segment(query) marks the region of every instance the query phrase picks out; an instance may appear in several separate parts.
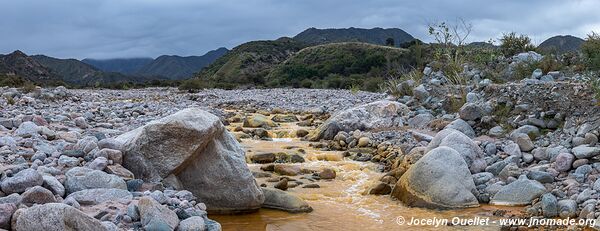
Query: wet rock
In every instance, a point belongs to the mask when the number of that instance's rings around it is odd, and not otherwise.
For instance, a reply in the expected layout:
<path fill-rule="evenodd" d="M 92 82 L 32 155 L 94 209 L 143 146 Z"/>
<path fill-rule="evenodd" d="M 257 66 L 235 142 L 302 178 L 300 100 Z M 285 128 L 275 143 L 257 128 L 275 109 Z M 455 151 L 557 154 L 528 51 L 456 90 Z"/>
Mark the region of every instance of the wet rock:
<path fill-rule="evenodd" d="M 56 202 L 56 200 L 52 192 L 49 190 L 40 186 L 35 186 L 31 188 L 30 188 L 22 194 L 22 203 L 28 206 L 30 206 L 34 204 L 43 204 Z"/>
<path fill-rule="evenodd" d="M 93 170 L 88 168 L 78 167 L 74 167 L 65 173 L 66 179 L 64 184 L 66 190 L 68 194 L 79 191 L 87 189 L 102 188 L 113 188 L 126 190 L 127 186 L 124 180 L 117 176 L 106 173 L 98 170 Z"/>
<path fill-rule="evenodd" d="M 385 195 L 390 194 L 392 190 L 391 186 L 387 184 L 382 182 L 379 182 L 375 184 L 375 185 L 368 189 L 368 194 L 379 195 Z"/>
<path fill-rule="evenodd" d="M 67 198 L 72 198 L 80 204 L 83 205 L 91 205 L 100 204 L 109 201 L 118 201 L 124 203 L 129 203 L 132 199 L 132 195 L 129 191 L 121 189 L 109 188 L 97 188 L 95 189 L 87 189 L 75 192 L 69 195 Z"/>
<path fill-rule="evenodd" d="M 270 163 L 274 162 L 276 158 L 276 155 L 273 153 L 255 153 L 250 156 L 251 161 L 254 163 L 262 163 L 260 164 Z"/>
<path fill-rule="evenodd" d="M 101 231 L 106 231 L 106 228 L 101 223 L 101 222 L 68 205 L 59 203 L 50 203 L 42 205 L 34 206 L 23 210 L 18 216 L 13 229 L 18 230 L 78 230 Z"/>
<path fill-rule="evenodd" d="M 288 182 L 287 178 L 284 178 L 282 179 L 274 185 L 274 188 L 281 189 L 279 190 L 284 190 L 284 191 L 288 189 Z"/>
<path fill-rule="evenodd" d="M 546 190 L 544 186 L 540 183 L 536 181 L 529 180 L 525 176 L 501 188 L 499 192 L 495 194 L 489 204 L 498 205 L 515 206 L 519 206 L 531 204 L 532 201 L 542 195 Z"/>
<path fill-rule="evenodd" d="M 298 175 L 301 171 L 300 167 L 296 165 L 279 164 L 275 164 L 274 167 L 274 172 L 281 175 L 294 176 Z"/>
<path fill-rule="evenodd" d="M 144 126 L 117 137 L 117 141 L 123 144 L 124 166 L 132 172 L 138 178 L 151 182 L 157 182 L 173 174 L 186 190 L 191 192 L 208 206 L 208 211 L 226 213 L 256 210 L 260 207 L 264 198 L 260 190 L 246 164 L 244 152 L 239 144 L 225 128 L 218 117 L 197 108 L 188 108 L 158 120 L 152 121 Z"/>
<path fill-rule="evenodd" d="M 278 189 L 262 188 L 265 198 L 264 204 L 262 205 L 264 208 L 268 208 L 286 211 L 291 213 L 310 212 L 312 211 L 312 207 L 309 206 L 305 201 L 298 197 L 294 195 L 290 194 Z"/>
<path fill-rule="evenodd" d="M 459 153 L 453 149 L 446 147 L 439 147 L 430 151 L 421 158 L 404 173 L 394 188 L 391 194 L 394 197 L 399 199 L 409 206 L 425 207 L 430 208 L 456 208 L 475 207 L 479 205 L 478 201 L 475 195 L 477 192 L 471 174 L 465 161 Z"/>
<path fill-rule="evenodd" d="M 243 127 L 254 128 L 261 128 L 277 127 L 277 126 L 274 121 L 263 115 L 257 114 L 255 115 L 248 116 L 244 119 L 243 123 Z"/>
<path fill-rule="evenodd" d="M 13 176 L 7 178 L 2 181 L 0 185 L 3 192 L 7 194 L 18 193 L 25 192 L 25 190 L 30 187 L 39 186 L 43 184 L 43 179 L 41 175 L 37 171 L 33 169 L 27 169 L 20 171 Z"/>
<path fill-rule="evenodd" d="M 367 137 L 362 137 L 358 139 L 358 141 L 357 146 L 360 147 L 366 147 L 370 144 L 371 140 Z"/>
<path fill-rule="evenodd" d="M 333 169 L 327 168 L 326 168 L 319 172 L 319 175 L 320 179 L 334 179 L 336 177 L 336 173 Z"/>
<path fill-rule="evenodd" d="M 286 123 L 293 122 L 297 122 L 298 120 L 298 119 L 295 115 L 291 114 L 277 114 L 272 117 L 271 120 L 275 122 L 288 122 Z"/>
<path fill-rule="evenodd" d="M 179 223 L 179 219 L 176 213 L 171 210 L 165 206 L 160 204 L 150 197 L 142 197 L 138 203 L 138 208 L 142 225 L 146 230 L 175 230 Z"/>

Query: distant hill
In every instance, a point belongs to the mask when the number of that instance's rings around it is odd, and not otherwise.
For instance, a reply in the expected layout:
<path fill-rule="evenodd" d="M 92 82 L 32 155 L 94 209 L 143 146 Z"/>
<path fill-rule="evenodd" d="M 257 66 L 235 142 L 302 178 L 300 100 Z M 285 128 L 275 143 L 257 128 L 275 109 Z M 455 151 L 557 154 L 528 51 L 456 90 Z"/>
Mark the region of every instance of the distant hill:
<path fill-rule="evenodd" d="M 286 37 L 275 40 L 259 41 L 253 41 L 242 44 L 234 48 L 223 56 L 219 58 L 211 64 L 200 71 L 196 76 L 200 81 L 217 83 L 217 87 L 224 87 L 224 88 L 246 84 L 263 83 L 266 76 L 274 66 L 284 61 L 293 54 L 306 46 L 305 44 Z"/>
<path fill-rule="evenodd" d="M 310 44 L 319 44 L 343 42 L 362 42 L 380 45 L 386 45 L 386 40 L 389 38 L 393 38 L 395 46 L 400 46 L 400 44 L 412 41 L 414 37 L 401 29 L 395 28 L 389 28 L 385 29 L 381 28 L 364 29 L 350 27 L 352 28 L 334 29 L 325 29 L 309 28 L 292 38 L 298 41 Z"/>
<path fill-rule="evenodd" d="M 315 46 L 302 49 L 284 62 L 273 69 L 266 79 L 268 83 L 276 83 L 280 86 L 323 88 L 348 88 L 355 86 L 365 90 L 378 90 L 378 84 L 383 83 L 383 78 L 386 74 L 388 66 L 392 69 L 398 69 L 407 68 L 415 65 L 415 58 L 410 53 L 408 49 L 397 48 L 366 43 L 350 42 L 344 43 L 334 43 Z"/>
<path fill-rule="evenodd" d="M 574 36 L 568 35 L 560 36 L 555 36 L 548 39 L 541 43 L 538 47 L 538 49 L 543 50 L 550 52 L 556 52 L 560 53 L 573 52 L 578 51 L 581 45 L 583 44 L 584 40 L 580 38 Z"/>
<path fill-rule="evenodd" d="M 104 72 L 90 65 L 75 59 L 61 59 L 50 57 L 43 55 L 30 56 L 33 59 L 49 69 L 50 69 L 51 73 L 58 75 L 63 81 L 72 85 L 81 86 L 94 86 L 107 83 L 128 82 L 140 83 L 154 79 L 165 79 L 158 77 L 153 77 L 153 78 L 131 75 L 127 75 L 115 72 Z"/>
<path fill-rule="evenodd" d="M 48 68 L 38 62 L 21 51 L 18 50 L 6 55 L 0 55 L 0 74 L 3 74 L 5 76 L 17 76 L 26 80 L 40 84 L 44 85 L 51 84 L 60 84 L 61 80 L 60 76 L 54 73 Z"/>
<path fill-rule="evenodd" d="M 228 52 L 228 49 L 221 47 L 221 48 L 207 52 L 204 56 L 190 56 L 184 57 L 173 55 L 166 55 L 160 56 L 151 62 L 142 67 L 134 73 L 145 76 L 163 76 L 174 80 L 190 78 L 196 73 L 216 60 Z"/>
<path fill-rule="evenodd" d="M 85 63 L 93 66 L 100 70 L 107 72 L 117 72 L 125 74 L 131 74 L 135 73 L 143 67 L 148 64 L 154 60 L 151 58 L 127 58 L 107 59 L 103 60 L 86 58 L 81 61 Z"/>
<path fill-rule="evenodd" d="M 235 48 L 206 68 L 194 79 L 185 82 L 180 88 L 184 89 L 217 87 L 215 88 L 235 88 L 251 86 L 280 87 L 331 88 L 344 88 L 357 87 L 364 90 L 378 90 L 384 76 L 394 70 L 400 70 L 416 65 L 415 56 L 407 49 L 356 42 L 333 43 L 307 47 L 305 43 L 299 42 L 289 38 L 281 38 L 274 41 L 255 41 L 243 44 Z"/>

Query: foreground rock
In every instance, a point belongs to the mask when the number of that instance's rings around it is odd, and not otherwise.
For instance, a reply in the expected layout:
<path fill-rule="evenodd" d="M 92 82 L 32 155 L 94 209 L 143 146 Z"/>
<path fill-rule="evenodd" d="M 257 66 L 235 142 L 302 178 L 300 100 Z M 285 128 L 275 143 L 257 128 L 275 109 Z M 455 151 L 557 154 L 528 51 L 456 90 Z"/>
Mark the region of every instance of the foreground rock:
<path fill-rule="evenodd" d="M 523 176 L 518 180 L 511 183 L 501 188 L 494 196 L 490 202 L 490 204 L 496 205 L 517 206 L 521 206 L 530 204 L 535 199 L 539 197 L 545 192 L 545 188 L 542 184 L 538 182 L 533 180 L 529 180 Z"/>
<path fill-rule="evenodd" d="M 408 107 L 401 103 L 384 100 L 382 100 L 348 109 L 337 113 L 318 128 L 316 132 L 311 138 L 311 140 L 317 140 L 322 139 L 331 140 L 340 131 L 350 132 L 358 129 L 362 131 L 381 128 L 401 127 L 404 123 L 404 117 L 409 111 Z"/>
<path fill-rule="evenodd" d="M 396 184 L 391 194 L 394 197 L 399 199 L 410 206 L 441 209 L 458 208 L 477 207 L 479 204 L 475 195 L 477 192 L 473 179 L 467 165 L 459 153 L 453 149 L 446 147 L 439 147 L 430 151 L 414 164 L 408 170 L 400 179 Z"/>
<path fill-rule="evenodd" d="M 309 206 L 305 201 L 298 197 L 290 194 L 278 189 L 262 188 L 262 190 L 265 196 L 265 201 L 263 205 L 264 208 L 268 208 L 281 210 L 293 213 L 308 212 L 312 212 L 312 207 Z"/>
<path fill-rule="evenodd" d="M 430 143 L 427 150 L 432 150 L 438 147 L 447 147 L 451 148 L 455 150 L 462 156 L 466 163 L 472 173 L 478 173 L 483 171 L 486 167 L 486 163 L 483 158 L 483 152 L 480 147 L 473 142 L 468 136 L 457 130 L 451 129 L 444 129 L 437 134 Z"/>
<path fill-rule="evenodd" d="M 179 220 L 177 214 L 165 206 L 162 205 L 150 197 L 143 197 L 139 200 L 138 205 L 140 218 L 143 226 L 147 230 L 173 230 L 179 225 Z"/>
<path fill-rule="evenodd" d="M 125 190 L 128 188 L 124 180 L 119 177 L 115 175 L 108 174 L 104 172 L 97 170 L 93 170 L 88 168 L 80 167 L 76 167 L 71 169 L 65 174 L 66 176 L 65 186 L 67 193 L 71 193 L 87 189 L 104 188 L 113 188 Z"/>
<path fill-rule="evenodd" d="M 48 203 L 50 204 L 39 205 L 28 208 L 16 213 L 16 223 L 13 229 L 18 231 L 41 230 L 49 231 L 70 230 L 103 231 L 107 230 L 100 221 L 88 216 L 82 212 L 66 204 L 54 203 Z"/>
<path fill-rule="evenodd" d="M 234 138 L 224 127 L 219 118 L 205 111 L 195 108 L 189 108 L 158 120 L 153 121 L 144 126 L 117 137 L 117 141 L 123 143 L 123 165 L 137 177 L 147 181 L 158 182 L 168 177 L 170 185 L 176 188 L 180 187 L 190 191 L 207 205 L 209 211 L 217 213 L 231 213 L 257 210 L 264 201 L 264 197 L 247 166 L 245 162 L 244 152 Z"/>

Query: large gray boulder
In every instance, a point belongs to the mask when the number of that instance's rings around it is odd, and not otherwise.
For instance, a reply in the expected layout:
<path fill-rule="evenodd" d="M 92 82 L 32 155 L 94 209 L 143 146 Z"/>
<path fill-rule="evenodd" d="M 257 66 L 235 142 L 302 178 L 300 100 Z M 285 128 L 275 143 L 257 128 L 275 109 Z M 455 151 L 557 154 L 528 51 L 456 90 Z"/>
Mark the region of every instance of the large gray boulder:
<path fill-rule="evenodd" d="M 81 167 L 74 167 L 65 173 L 66 179 L 64 184 L 67 194 L 87 189 L 104 188 L 114 188 L 126 190 L 127 186 L 124 180 L 119 177 L 115 175 L 109 174 L 102 171 Z"/>
<path fill-rule="evenodd" d="M 409 168 L 407 172 L 397 182 L 390 196 L 392 196 L 399 199 L 409 206 L 432 208 L 439 209 L 477 207 L 479 204 L 476 195 L 478 194 L 471 174 L 465 161 L 457 151 L 448 147 L 439 147 L 430 151 Z"/>
<path fill-rule="evenodd" d="M 17 231 L 24 231 L 37 230 L 52 231 L 75 230 L 98 231 L 106 231 L 107 229 L 103 226 L 99 220 L 95 219 L 68 205 L 60 203 L 49 203 L 47 204 L 34 206 L 26 209 L 19 213 L 16 219 L 16 223 L 13 229 Z"/>
<path fill-rule="evenodd" d="M 496 205 L 513 206 L 522 206 L 531 204 L 532 201 L 537 198 L 544 194 L 546 190 L 544 186 L 540 183 L 536 181 L 527 179 L 524 175 L 517 180 L 501 188 L 499 192 L 497 192 L 491 200 L 490 204 Z"/>
<path fill-rule="evenodd" d="M 429 144 L 427 148 L 430 151 L 438 147 L 447 147 L 451 148 L 455 150 L 462 156 L 472 174 L 477 173 L 484 171 L 487 166 L 486 162 L 483 158 L 484 154 L 480 147 L 474 142 L 466 135 L 461 132 L 454 129 L 445 129 L 436 134 L 436 135 Z"/>
<path fill-rule="evenodd" d="M 233 136 L 227 131 L 218 117 L 197 108 L 188 108 L 158 120 L 152 121 L 144 126 L 124 134 L 116 138 L 123 146 L 123 165 L 137 177 L 146 181 L 158 182 L 168 177 L 168 181 L 181 186 L 192 193 L 208 206 L 208 211 L 215 213 L 226 213 L 245 212 L 259 209 L 264 201 L 264 197 L 252 174 L 247 167 L 245 160 L 245 153 Z"/>
<path fill-rule="evenodd" d="M 340 131 L 344 131 L 348 132 L 356 130 L 360 130 L 362 131 L 380 128 L 387 128 L 403 126 L 405 122 L 402 116 L 406 116 L 409 111 L 408 107 L 401 103 L 386 100 L 382 100 L 348 109 L 337 113 L 322 124 L 316 131 L 311 138 L 311 140 L 317 140 L 322 139 L 331 140 Z"/>

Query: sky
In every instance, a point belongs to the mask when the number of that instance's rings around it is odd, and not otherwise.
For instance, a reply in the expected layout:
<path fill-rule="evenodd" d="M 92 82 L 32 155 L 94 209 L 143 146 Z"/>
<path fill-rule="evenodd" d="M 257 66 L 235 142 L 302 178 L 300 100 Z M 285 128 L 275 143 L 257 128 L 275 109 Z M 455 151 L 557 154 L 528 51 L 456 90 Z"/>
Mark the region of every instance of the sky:
<path fill-rule="evenodd" d="M 551 36 L 569 34 L 584 38 L 591 31 L 600 32 L 600 0 L 380 0 L 374 1 L 358 0 L 131 0 L 0 0 L 0 54 L 6 54 L 18 49 L 30 55 L 43 54 L 60 58 L 94 58 L 99 59 L 141 57 L 156 57 L 160 55 L 200 55 L 220 47 L 232 48 L 247 41 L 275 39 L 284 36 L 292 37 L 307 28 L 345 28 L 349 27 L 366 28 L 380 27 L 385 28 L 399 28 L 424 41 L 432 41 L 427 31 L 427 24 L 444 21 L 454 22 L 460 17 L 474 26 L 468 41 L 486 41 L 499 38 L 504 33 L 512 31 L 529 35 L 537 45 Z"/>

